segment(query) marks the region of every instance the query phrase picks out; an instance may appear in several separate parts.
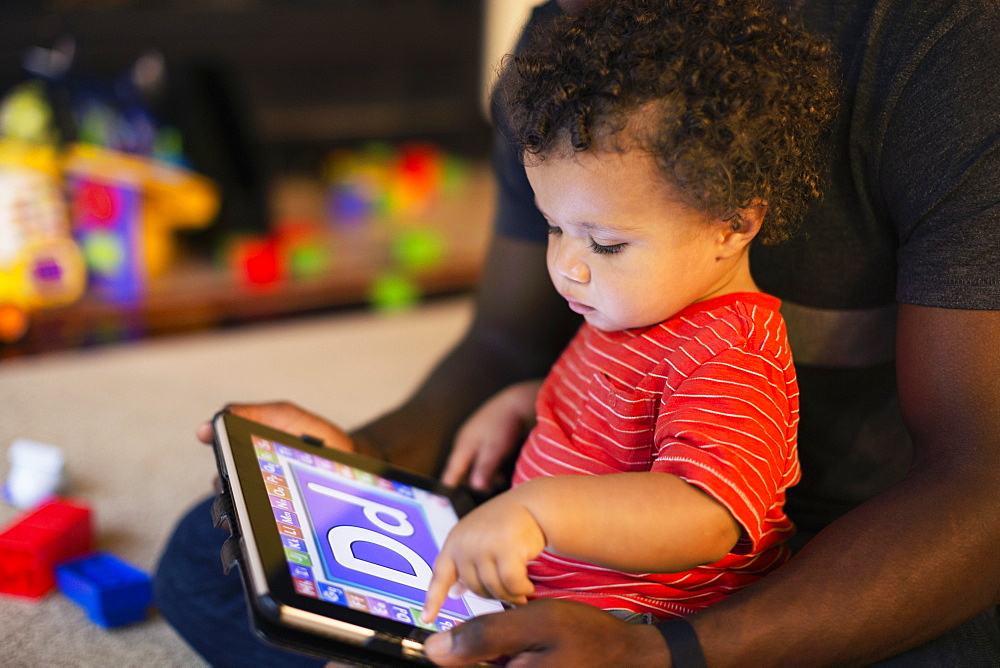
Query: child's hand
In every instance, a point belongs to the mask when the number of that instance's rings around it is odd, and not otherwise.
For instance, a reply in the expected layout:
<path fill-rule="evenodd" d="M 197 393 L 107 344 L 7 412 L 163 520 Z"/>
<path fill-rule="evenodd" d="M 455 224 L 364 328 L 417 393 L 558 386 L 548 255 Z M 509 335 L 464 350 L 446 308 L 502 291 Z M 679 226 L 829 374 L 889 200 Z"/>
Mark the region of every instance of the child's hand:
<path fill-rule="evenodd" d="M 492 480 L 506 457 L 513 452 L 534 420 L 534 406 L 541 383 L 537 380 L 512 385 L 495 395 L 472 414 L 459 431 L 454 446 L 442 475 L 442 481 L 448 485 L 457 486 L 468 473 L 469 485 L 475 489 L 485 491 L 490 489 Z"/>
<path fill-rule="evenodd" d="M 434 620 L 447 596 L 457 582 L 478 595 L 488 598 L 495 598 L 517 604 L 525 603 L 535 588 L 527 576 L 527 563 L 545 548 L 545 537 L 540 527 L 531 514 L 517 499 L 517 494 L 508 492 L 497 497 L 477 508 L 464 518 L 452 529 L 436 561 L 422 615 L 422 620 Z"/>

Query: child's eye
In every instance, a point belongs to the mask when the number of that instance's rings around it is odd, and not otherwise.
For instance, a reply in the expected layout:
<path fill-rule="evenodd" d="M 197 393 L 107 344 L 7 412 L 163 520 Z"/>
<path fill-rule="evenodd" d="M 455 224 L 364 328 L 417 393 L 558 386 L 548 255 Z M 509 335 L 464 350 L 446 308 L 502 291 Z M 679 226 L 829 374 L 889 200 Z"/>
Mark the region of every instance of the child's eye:
<path fill-rule="evenodd" d="M 621 243 L 609 245 L 601 245 L 592 239 L 590 242 L 590 247 L 591 251 L 597 254 L 614 254 L 619 253 L 625 249 L 626 243 Z"/>
<path fill-rule="evenodd" d="M 548 228 L 548 234 L 550 235 L 554 235 L 561 234 L 561 230 L 558 226 L 549 225 Z"/>

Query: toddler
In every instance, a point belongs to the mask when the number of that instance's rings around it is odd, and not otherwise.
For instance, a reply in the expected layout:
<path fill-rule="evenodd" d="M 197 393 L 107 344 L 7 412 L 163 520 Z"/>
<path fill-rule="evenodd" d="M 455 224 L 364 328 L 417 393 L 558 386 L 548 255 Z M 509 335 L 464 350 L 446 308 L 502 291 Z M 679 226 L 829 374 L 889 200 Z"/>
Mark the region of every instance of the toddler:
<path fill-rule="evenodd" d="M 759 292 L 750 271 L 749 248 L 754 238 L 765 244 L 787 239 L 819 190 L 822 136 L 832 116 L 836 92 L 827 48 L 757 0 L 618 0 L 596 4 L 580 16 L 562 18 L 534 35 L 524 54 L 508 61 L 499 81 L 500 121 L 525 162 L 526 174 L 549 225 L 548 270 L 554 286 L 585 322 L 544 381 L 514 385 L 487 402 L 463 427 L 443 478 L 455 484 L 472 469 L 479 485 L 517 445 L 518 425 L 530 419 L 535 423 L 518 456 L 512 488 L 474 510 L 451 532 L 437 560 L 423 616 L 432 620 L 454 585 L 516 604 L 533 597 L 569 598 L 598 606 L 623 618 L 645 620 L 684 616 L 720 600 L 781 565 L 790 554 L 783 544 L 795 529 L 783 510 L 785 490 L 800 478 L 795 448 L 798 407 L 796 379 L 777 299 Z"/>

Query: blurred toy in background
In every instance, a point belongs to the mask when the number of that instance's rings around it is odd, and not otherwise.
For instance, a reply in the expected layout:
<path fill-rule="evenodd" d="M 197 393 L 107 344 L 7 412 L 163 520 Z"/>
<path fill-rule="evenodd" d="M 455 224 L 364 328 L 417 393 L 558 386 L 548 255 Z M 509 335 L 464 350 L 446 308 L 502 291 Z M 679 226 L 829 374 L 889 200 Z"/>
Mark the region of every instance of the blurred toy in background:
<path fill-rule="evenodd" d="M 126 73 L 109 82 L 92 81 L 62 73 L 49 84 L 68 100 L 74 140 L 65 144 L 64 169 L 74 234 L 86 258 L 93 293 L 102 298 L 119 303 L 136 301 L 144 295 L 151 279 L 163 275 L 176 256 L 175 230 L 208 227 L 219 210 L 219 192 L 210 180 L 188 169 L 180 134 L 174 126 L 154 115 L 144 102 L 144 94 L 166 75 L 163 57 L 155 51 L 141 55 Z"/>
<path fill-rule="evenodd" d="M 43 87 L 35 81 L 16 86 L 0 103 L 0 342 L 14 342 L 27 332 L 30 312 L 36 309 L 62 306 L 73 302 L 83 294 L 86 284 L 86 271 L 83 257 L 71 235 L 71 224 L 64 198 L 61 167 L 51 109 L 46 100 Z"/>
<path fill-rule="evenodd" d="M 95 294 L 116 302 L 130 302 L 138 299 L 144 294 L 150 279 L 161 276 L 173 261 L 176 251 L 173 233 L 176 229 L 204 227 L 211 222 L 218 206 L 218 195 L 215 187 L 208 179 L 176 165 L 79 142 L 69 147 L 64 162 L 75 236 L 85 256 Z"/>
<path fill-rule="evenodd" d="M 362 224 L 375 220 L 402 222 L 416 220 L 427 214 L 437 202 L 460 189 L 465 178 L 465 167 L 459 159 L 449 155 L 435 145 L 425 142 L 413 142 L 402 144 L 397 148 L 382 142 L 373 142 L 358 150 L 342 149 L 332 152 L 326 161 L 323 176 L 329 191 L 328 217 L 335 226 L 348 226 Z"/>
<path fill-rule="evenodd" d="M 213 59 L 169 60 L 156 50 L 144 53 L 117 75 L 94 76 L 84 71 L 74 38 L 66 37 L 28 51 L 22 64 L 30 80 L 9 92 L 0 107 L 0 267 L 0 341 L 15 341 L 26 333 L 31 310 L 70 303 L 87 291 L 96 298 L 126 306 L 143 300 L 154 281 L 168 271 L 182 250 L 223 257 L 231 279 L 251 290 L 269 290 L 288 281 L 332 280 L 351 284 L 351 300 L 366 287 L 369 304 L 382 311 L 402 310 L 420 301 L 422 278 L 441 264 L 448 248 L 437 206 L 461 191 L 466 178 L 465 163 L 430 142 L 372 143 L 359 149 L 334 151 L 309 178 L 321 193 L 307 216 L 280 212 L 271 200 L 273 180 L 265 169 L 238 76 Z M 110 340 L 141 332 L 143 321 L 110 317 Z M 344 262 L 341 275 L 335 260 Z"/>
<path fill-rule="evenodd" d="M 234 235 L 229 239 L 224 252 L 229 269 L 243 287 L 255 290 L 269 290 L 289 279 L 300 280 L 323 276 L 332 265 L 332 251 L 328 237 L 320 224 L 310 220 L 283 219 L 276 222 L 274 232 L 267 235 Z"/>
<path fill-rule="evenodd" d="M 460 160 L 447 154 L 435 145 L 424 142 L 411 142 L 395 148 L 383 143 L 375 143 L 356 151 L 340 150 L 331 154 L 327 161 L 325 173 L 329 194 L 328 215 L 334 227 L 351 228 L 366 225 L 382 225 L 388 229 L 388 265 L 375 279 L 369 288 L 369 301 L 377 310 L 392 311 L 408 308 L 419 301 L 421 294 L 416 278 L 419 272 L 432 268 L 442 261 L 447 241 L 427 220 L 440 200 L 460 191 L 466 171 Z"/>
<path fill-rule="evenodd" d="M 0 529 L 0 594 L 37 602 L 57 587 L 68 598 L 84 610 L 91 621 L 105 628 L 112 628 L 145 620 L 153 600 L 152 579 L 148 574 L 106 551 L 95 551 L 95 522 L 90 505 L 76 499 L 53 497 L 16 518 Z"/>
<path fill-rule="evenodd" d="M 230 270 L 239 284 L 245 288 L 253 290 L 265 290 L 278 286 L 286 277 L 286 265 L 277 239 L 272 236 L 233 236 L 225 246 L 224 255 Z"/>
<path fill-rule="evenodd" d="M 54 122 L 53 111 L 46 98 L 45 90 L 40 81 L 28 81 L 16 87 L 7 94 L 0 105 L 0 129 L 5 140 L 17 142 L 37 147 L 55 147 L 59 142 L 59 135 Z"/>
<path fill-rule="evenodd" d="M 38 600 L 56 586 L 56 566 L 73 557 L 91 552 L 94 548 L 94 524 L 90 507 L 83 503 L 68 499 L 54 498 L 14 519 L 0 531 L 0 593 L 34 600 Z"/>
<path fill-rule="evenodd" d="M 421 300 L 418 276 L 442 263 L 447 242 L 436 224 L 437 206 L 445 199 L 461 193 L 467 173 L 463 162 L 429 142 L 410 142 L 395 146 L 385 142 L 374 142 L 357 149 L 338 149 L 329 154 L 321 169 L 320 200 L 315 207 L 301 203 L 313 200 L 313 187 L 297 185 L 291 198 L 299 205 L 278 214 L 268 235 L 232 235 L 224 253 L 225 263 L 240 284 L 249 289 L 267 291 L 288 281 L 302 281 L 336 273 L 335 257 L 341 258 L 340 269 L 349 272 L 350 265 L 361 266 L 356 255 L 378 253 L 370 262 L 382 268 L 367 284 L 367 300 L 377 310 L 392 311 L 408 308 Z"/>
<path fill-rule="evenodd" d="M 113 628 L 144 620 L 153 599 L 152 579 L 149 575 L 108 552 L 98 551 L 63 562 L 55 568 L 57 583 L 61 592 L 85 611 L 91 621 L 104 628 Z"/>
<path fill-rule="evenodd" d="M 68 598 L 84 610 L 91 621 L 106 629 L 145 620 L 153 599 L 152 580 L 148 574 L 107 552 L 95 551 L 96 536 L 94 514 L 87 502 L 57 495 L 65 488 L 65 455 L 60 447 L 26 438 L 16 438 L 8 449 L 9 471 L 3 489 L 4 501 L 25 511 L 0 528 L 0 593 L 37 602 L 56 587 Z"/>
<path fill-rule="evenodd" d="M 163 58 L 154 53 L 142 55 L 126 74 L 111 81 L 94 81 L 72 71 L 76 43 L 67 37 L 50 49 L 34 48 L 25 57 L 25 70 L 34 77 L 10 90 L 0 103 L 0 341 L 15 342 L 27 332 L 31 310 L 69 304 L 78 299 L 89 285 L 97 297 L 116 302 L 132 302 L 142 297 L 150 279 L 162 275 L 175 257 L 175 230 L 205 227 L 212 222 L 219 208 L 219 190 L 210 180 L 188 169 L 179 131 L 156 117 L 143 103 L 143 88 L 163 76 Z"/>
<path fill-rule="evenodd" d="M 12 442 L 8 451 L 9 470 L 8 475 L 3 487 L 3 497 L 6 502 L 16 507 L 24 509 L 34 507 L 61 491 L 64 485 L 64 468 L 65 460 L 62 450 L 56 446 L 24 438 L 17 438 Z"/>

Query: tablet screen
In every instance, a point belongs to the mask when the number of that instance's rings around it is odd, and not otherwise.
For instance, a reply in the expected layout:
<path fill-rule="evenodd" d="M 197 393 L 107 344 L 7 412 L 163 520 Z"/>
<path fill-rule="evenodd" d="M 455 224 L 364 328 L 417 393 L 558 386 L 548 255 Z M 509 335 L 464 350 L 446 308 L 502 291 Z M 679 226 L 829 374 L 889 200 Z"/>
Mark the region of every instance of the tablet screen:
<path fill-rule="evenodd" d="M 419 616 L 431 575 L 431 568 L 449 530 L 459 519 L 449 498 L 407 483 L 389 479 L 351 465 L 322 457 L 251 432 L 251 439 L 294 591 L 299 595 L 392 620 L 437 631 L 446 630 L 475 615 L 503 610 L 499 603 L 470 594 L 446 600 L 437 620 L 431 624 L 420 623 Z"/>

